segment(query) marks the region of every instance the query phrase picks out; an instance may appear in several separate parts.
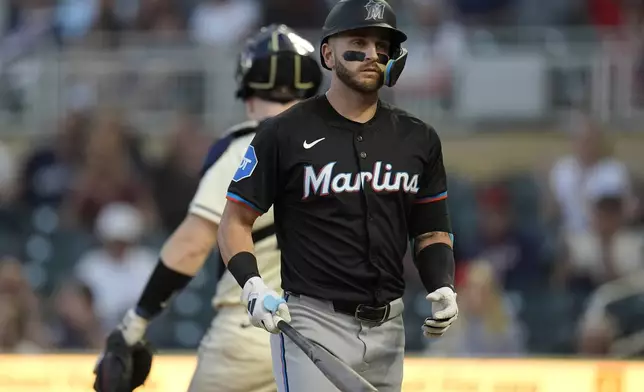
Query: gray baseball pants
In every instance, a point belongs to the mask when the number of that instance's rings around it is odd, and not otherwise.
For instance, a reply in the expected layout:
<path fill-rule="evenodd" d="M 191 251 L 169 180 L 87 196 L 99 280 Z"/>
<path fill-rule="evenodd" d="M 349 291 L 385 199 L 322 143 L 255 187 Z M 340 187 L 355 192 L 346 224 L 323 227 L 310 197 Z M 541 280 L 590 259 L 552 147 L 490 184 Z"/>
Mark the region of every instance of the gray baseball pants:
<path fill-rule="evenodd" d="M 286 297 L 292 320 L 291 325 L 306 337 L 321 345 L 341 359 L 376 387 L 381 392 L 400 392 L 402 387 L 405 338 L 402 314 L 404 306 L 401 298 L 392 302 L 389 319 L 382 323 L 377 324 L 361 321 L 352 316 L 335 312 L 332 303 L 304 296 L 295 296 L 291 295 Z M 274 375 L 279 392 L 339 392 L 313 363 L 289 338 L 282 334 L 271 335 L 271 350 Z"/>

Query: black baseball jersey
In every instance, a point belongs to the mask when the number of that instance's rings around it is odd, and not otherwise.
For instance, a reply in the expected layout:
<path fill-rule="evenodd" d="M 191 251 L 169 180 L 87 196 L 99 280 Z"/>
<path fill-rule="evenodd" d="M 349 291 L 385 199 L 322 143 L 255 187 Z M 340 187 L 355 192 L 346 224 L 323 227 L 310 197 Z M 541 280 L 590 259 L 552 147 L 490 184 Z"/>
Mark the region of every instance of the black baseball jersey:
<path fill-rule="evenodd" d="M 282 286 L 285 291 L 323 299 L 353 301 L 366 304 L 383 304 L 402 296 L 404 291 L 403 260 L 410 237 L 421 233 L 413 233 L 413 206 L 447 198 L 446 176 L 442 158 L 440 141 L 434 129 L 407 113 L 380 101 L 374 118 L 364 124 L 353 122 L 336 112 L 324 95 L 301 102 L 285 112 L 262 123 L 229 187 L 228 200 L 242 203 L 262 214 L 273 205 L 278 243 L 282 251 Z"/>

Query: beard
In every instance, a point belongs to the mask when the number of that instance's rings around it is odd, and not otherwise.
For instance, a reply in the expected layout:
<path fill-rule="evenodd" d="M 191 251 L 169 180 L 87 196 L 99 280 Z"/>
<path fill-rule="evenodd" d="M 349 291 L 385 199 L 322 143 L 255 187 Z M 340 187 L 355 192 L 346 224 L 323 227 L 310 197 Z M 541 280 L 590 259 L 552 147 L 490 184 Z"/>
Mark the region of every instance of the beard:
<path fill-rule="evenodd" d="M 370 94 L 375 92 L 383 86 L 384 82 L 384 75 L 382 71 L 379 71 L 379 79 L 358 80 L 359 71 L 354 73 L 344 66 L 341 62 L 337 62 L 335 69 L 336 74 L 341 81 L 350 88 L 358 92 L 365 94 Z"/>

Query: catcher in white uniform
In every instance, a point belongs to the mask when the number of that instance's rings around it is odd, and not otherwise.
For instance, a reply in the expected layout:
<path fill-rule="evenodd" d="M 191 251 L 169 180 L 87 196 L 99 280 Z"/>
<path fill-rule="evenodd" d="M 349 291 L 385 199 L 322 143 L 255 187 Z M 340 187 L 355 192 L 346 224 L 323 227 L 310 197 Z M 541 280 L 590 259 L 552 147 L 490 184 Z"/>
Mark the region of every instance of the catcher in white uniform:
<path fill-rule="evenodd" d="M 244 155 L 254 135 L 258 122 L 278 114 L 300 101 L 315 96 L 321 83 L 322 75 L 311 44 L 284 25 L 272 25 L 263 28 L 247 42 L 239 58 L 237 73 L 237 97 L 244 100 L 249 121 L 234 127 L 211 147 L 205 162 L 202 180 L 185 219 L 163 246 L 159 263 L 152 274 L 136 307 L 129 311 L 119 327 L 108 337 L 105 351 L 97 364 L 94 390 L 101 392 L 130 392 L 143 383 L 149 374 L 152 352 L 143 339 L 148 323 L 161 312 L 172 295 L 183 289 L 198 272 L 216 244 L 217 231 L 226 201 L 227 188 L 238 167 L 245 164 Z M 219 281 L 213 303 L 218 312 L 200 346 L 198 364 L 188 392 L 265 392 L 277 390 L 273 376 L 269 337 L 263 330 L 250 326 L 246 309 L 241 300 L 241 288 L 229 272 L 225 271 Z M 280 254 L 273 226 L 273 214 L 271 210 L 256 221 L 252 231 L 260 270 L 268 287 L 280 292 Z"/>

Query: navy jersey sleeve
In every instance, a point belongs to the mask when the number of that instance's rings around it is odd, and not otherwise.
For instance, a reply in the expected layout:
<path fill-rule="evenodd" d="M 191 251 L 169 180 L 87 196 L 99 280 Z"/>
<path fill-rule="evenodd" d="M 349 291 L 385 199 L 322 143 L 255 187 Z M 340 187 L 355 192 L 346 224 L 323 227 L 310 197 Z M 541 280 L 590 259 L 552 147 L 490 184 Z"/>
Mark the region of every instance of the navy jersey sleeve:
<path fill-rule="evenodd" d="M 429 150 L 421 178 L 419 191 L 417 195 L 416 203 L 425 204 L 447 199 L 447 186 L 446 173 L 443 162 L 442 147 L 440 139 L 434 129 L 430 127 L 429 132 Z"/>
<path fill-rule="evenodd" d="M 278 160 L 278 131 L 276 123 L 272 121 L 266 121 L 259 126 L 256 134 L 243 157 L 228 189 L 227 199 L 234 202 L 241 203 L 261 214 L 266 213 L 273 204 L 276 194 L 279 165 Z"/>
<path fill-rule="evenodd" d="M 443 162 L 442 148 L 440 140 L 437 134 L 433 128 L 429 128 L 429 146 L 419 186 L 419 191 L 413 205 L 410 220 L 409 231 L 412 238 L 428 232 L 438 231 L 451 233 L 452 229 L 447 206 L 447 186 L 446 171 Z"/>

